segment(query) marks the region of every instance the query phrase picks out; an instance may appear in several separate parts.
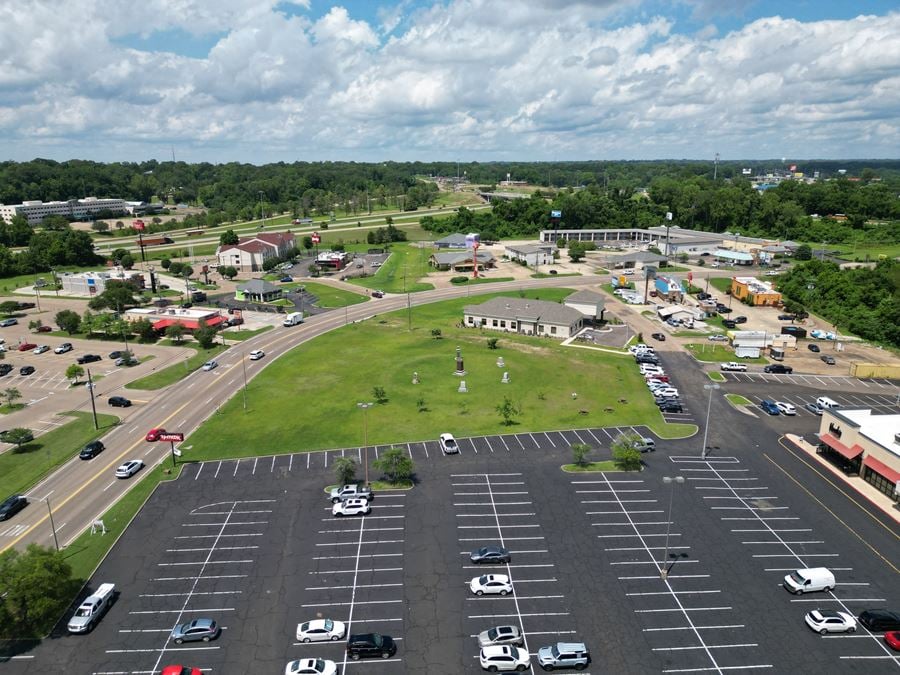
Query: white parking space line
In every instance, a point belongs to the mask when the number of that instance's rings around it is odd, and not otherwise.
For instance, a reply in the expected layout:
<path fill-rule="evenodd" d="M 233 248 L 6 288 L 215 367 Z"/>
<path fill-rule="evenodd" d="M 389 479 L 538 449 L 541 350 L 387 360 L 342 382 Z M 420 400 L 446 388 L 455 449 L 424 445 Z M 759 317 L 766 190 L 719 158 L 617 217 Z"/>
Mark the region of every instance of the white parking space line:
<path fill-rule="evenodd" d="M 555 443 L 551 437 L 545 432 L 543 432 L 543 434 L 551 444 L 553 448 L 557 447 Z"/>
<path fill-rule="evenodd" d="M 724 625 L 694 626 L 698 630 L 734 629 L 741 629 L 747 627 L 743 624 L 727 624 Z M 691 630 L 691 626 L 679 626 L 677 627 L 671 627 L 649 628 L 642 629 L 643 632 L 663 632 L 672 631 Z"/>

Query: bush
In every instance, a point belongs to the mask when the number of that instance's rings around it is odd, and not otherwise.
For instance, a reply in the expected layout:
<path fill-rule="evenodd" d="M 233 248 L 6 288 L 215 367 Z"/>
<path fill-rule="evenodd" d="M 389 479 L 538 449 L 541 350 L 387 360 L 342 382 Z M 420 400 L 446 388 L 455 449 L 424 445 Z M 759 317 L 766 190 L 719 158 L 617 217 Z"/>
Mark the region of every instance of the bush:
<path fill-rule="evenodd" d="M 450 283 L 455 284 L 463 284 L 468 282 L 468 277 L 464 276 L 457 276 L 450 279 Z"/>

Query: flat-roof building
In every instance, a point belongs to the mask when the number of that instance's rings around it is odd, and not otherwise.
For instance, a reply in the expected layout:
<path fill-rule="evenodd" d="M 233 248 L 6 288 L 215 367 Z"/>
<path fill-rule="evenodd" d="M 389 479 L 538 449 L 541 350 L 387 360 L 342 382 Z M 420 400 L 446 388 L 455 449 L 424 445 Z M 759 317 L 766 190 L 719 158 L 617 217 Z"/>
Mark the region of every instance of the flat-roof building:
<path fill-rule="evenodd" d="M 110 212 L 118 214 L 130 213 L 129 203 L 121 199 L 88 197 L 84 199 L 75 199 L 64 201 L 43 202 L 39 200 L 26 201 L 20 204 L 12 205 L 0 205 L 0 216 L 7 224 L 11 224 L 13 216 L 22 215 L 27 219 L 29 225 L 40 224 L 46 216 L 56 215 L 71 219 L 90 218 L 101 212 Z"/>

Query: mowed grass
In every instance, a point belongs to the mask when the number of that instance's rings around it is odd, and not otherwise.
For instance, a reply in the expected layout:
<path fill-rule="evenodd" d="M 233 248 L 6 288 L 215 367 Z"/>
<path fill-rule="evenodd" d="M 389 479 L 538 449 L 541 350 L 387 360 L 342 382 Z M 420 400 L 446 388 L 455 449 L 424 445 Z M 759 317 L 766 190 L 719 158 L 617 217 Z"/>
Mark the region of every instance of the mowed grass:
<path fill-rule="evenodd" d="M 415 292 L 434 289 L 433 285 L 426 283 L 419 283 L 417 279 L 427 276 L 429 269 L 428 260 L 433 252 L 430 248 L 422 248 L 408 244 L 392 244 L 390 251 L 390 255 L 375 275 L 347 280 L 349 282 L 366 288 L 382 290 L 391 293 Z"/>
<path fill-rule="evenodd" d="M 305 282 L 296 286 L 303 285 L 307 292 L 317 296 L 316 306 L 323 308 L 338 308 L 366 302 L 369 298 L 365 295 L 337 288 L 324 284 L 312 282 Z"/>
<path fill-rule="evenodd" d="M 18 451 L 13 447 L 0 454 L 0 495 L 4 498 L 9 495 L 24 492 L 55 468 L 66 462 L 79 452 L 84 445 L 108 432 L 120 419 L 114 415 L 97 414 L 99 430 L 95 430 L 92 415 L 86 412 L 70 411 L 62 414 L 72 417 L 72 420 L 24 445 Z"/>
<path fill-rule="evenodd" d="M 564 348 L 556 341 L 458 327 L 464 304 L 484 302 L 490 295 L 473 300 L 464 298 L 415 308 L 412 315 L 413 331 L 407 331 L 407 312 L 403 310 L 344 327 L 297 348 L 273 362 L 249 384 L 246 413 L 241 395 L 236 395 L 185 441 L 187 460 L 277 454 L 331 448 L 357 448 L 364 443 L 364 415 L 357 402 L 374 402 L 373 387 L 384 388 L 388 401 L 375 405 L 367 411 L 368 444 L 377 445 L 434 439 L 446 430 L 460 437 L 488 434 L 601 426 L 648 424 L 660 437 L 676 437 L 694 433 L 694 425 L 667 425 L 650 397 L 630 355 L 620 356 L 583 349 Z M 495 407 L 507 397 L 523 411 L 511 426 L 504 425 Z M 572 292 L 558 288 L 527 293 L 527 297 L 559 300 Z M 454 375 L 456 345 L 461 347 L 467 374 L 461 378 Z M 499 350 L 488 349 L 487 340 L 499 337 Z M 458 393 L 459 379 L 465 379 L 469 393 Z M 510 372 L 510 384 L 500 384 L 503 371 Z M 431 329 L 440 329 L 443 338 L 433 339 Z M 497 357 L 505 358 L 504 369 L 496 366 Z M 412 385 L 413 372 L 417 372 L 421 383 Z"/>
<path fill-rule="evenodd" d="M 157 390 L 175 383 L 201 367 L 207 361 L 213 359 L 219 354 L 225 351 L 226 347 L 218 343 L 207 350 L 201 349 L 196 343 L 184 343 L 184 346 L 191 347 L 197 350 L 196 354 L 183 361 L 126 384 L 124 388 L 134 390 Z"/>
<path fill-rule="evenodd" d="M 715 363 L 723 362 L 738 361 L 742 363 L 761 364 L 765 364 L 769 362 L 765 357 L 749 358 L 738 358 L 730 347 L 724 347 L 723 345 L 707 342 L 705 343 L 696 343 L 686 344 L 685 348 L 699 361 Z"/>

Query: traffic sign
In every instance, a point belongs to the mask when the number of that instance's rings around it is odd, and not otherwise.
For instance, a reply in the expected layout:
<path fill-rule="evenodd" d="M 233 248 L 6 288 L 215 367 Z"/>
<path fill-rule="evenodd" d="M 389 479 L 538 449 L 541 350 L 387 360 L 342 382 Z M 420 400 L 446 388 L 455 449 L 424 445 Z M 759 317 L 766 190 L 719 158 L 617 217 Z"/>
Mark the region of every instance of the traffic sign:
<path fill-rule="evenodd" d="M 314 232 L 311 236 L 312 241 L 315 245 L 316 244 L 320 243 L 321 240 L 320 235 L 316 232 Z"/>
<path fill-rule="evenodd" d="M 138 220 L 133 221 L 132 225 L 133 229 L 138 231 L 142 231 L 145 229 L 145 225 L 143 221 L 138 219 Z"/>
<path fill-rule="evenodd" d="M 182 433 L 168 432 L 170 433 L 164 433 L 159 435 L 158 440 L 165 442 L 181 442 L 185 439 Z"/>

